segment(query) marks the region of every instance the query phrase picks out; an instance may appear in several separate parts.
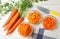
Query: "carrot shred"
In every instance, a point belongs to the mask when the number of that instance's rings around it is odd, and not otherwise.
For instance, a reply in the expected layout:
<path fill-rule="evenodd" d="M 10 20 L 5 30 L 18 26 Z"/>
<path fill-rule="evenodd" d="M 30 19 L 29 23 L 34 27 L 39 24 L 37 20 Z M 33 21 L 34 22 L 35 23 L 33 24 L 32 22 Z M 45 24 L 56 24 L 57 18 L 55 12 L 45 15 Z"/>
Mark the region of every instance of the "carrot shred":
<path fill-rule="evenodd" d="M 24 23 L 20 24 L 20 26 L 18 28 L 18 33 L 23 36 L 30 36 L 28 35 L 32 34 L 32 26 L 30 24 L 26 23 Z"/>
<path fill-rule="evenodd" d="M 54 17 L 52 16 L 48 16 L 44 18 L 43 22 L 44 28 L 50 30 L 50 29 L 54 29 L 56 24 L 56 21 Z"/>
<path fill-rule="evenodd" d="M 29 23 L 30 22 L 34 24 L 38 23 L 40 21 L 41 17 L 38 11 L 32 11 L 34 12 L 30 12 L 28 16 Z"/>

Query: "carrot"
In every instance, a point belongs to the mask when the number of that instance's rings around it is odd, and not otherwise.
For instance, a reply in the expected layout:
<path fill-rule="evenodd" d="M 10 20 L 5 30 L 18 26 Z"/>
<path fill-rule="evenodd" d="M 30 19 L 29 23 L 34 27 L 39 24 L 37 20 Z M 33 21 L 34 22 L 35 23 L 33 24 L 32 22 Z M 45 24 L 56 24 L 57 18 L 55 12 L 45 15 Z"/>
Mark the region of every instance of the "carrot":
<path fill-rule="evenodd" d="M 55 28 L 56 22 L 55 18 L 52 16 L 48 16 L 44 18 L 43 23 L 45 29 L 50 30 Z"/>
<path fill-rule="evenodd" d="M 14 16 L 17 12 L 18 10 L 15 8 L 11 13 L 9 17 L 5 23 L 4 23 L 3 27 L 5 27 L 10 21 Z"/>
<path fill-rule="evenodd" d="M 5 29 L 5 30 L 9 30 L 12 26 L 14 22 L 18 19 L 19 15 L 18 11 L 16 14 L 11 20 Z"/>
<path fill-rule="evenodd" d="M 15 29 L 24 19 L 23 17 L 19 18 L 18 20 L 13 26 L 10 30 L 8 30 L 6 35 L 7 35 L 13 32 Z"/>
<path fill-rule="evenodd" d="M 28 16 L 29 23 L 30 22 L 34 24 L 38 23 L 41 19 L 41 16 L 38 11 L 32 11 L 34 12 L 30 12 Z"/>
<path fill-rule="evenodd" d="M 32 34 L 32 30 L 33 30 L 31 25 L 28 23 L 21 23 L 19 27 L 18 28 L 18 33 L 23 36 L 28 36 Z"/>

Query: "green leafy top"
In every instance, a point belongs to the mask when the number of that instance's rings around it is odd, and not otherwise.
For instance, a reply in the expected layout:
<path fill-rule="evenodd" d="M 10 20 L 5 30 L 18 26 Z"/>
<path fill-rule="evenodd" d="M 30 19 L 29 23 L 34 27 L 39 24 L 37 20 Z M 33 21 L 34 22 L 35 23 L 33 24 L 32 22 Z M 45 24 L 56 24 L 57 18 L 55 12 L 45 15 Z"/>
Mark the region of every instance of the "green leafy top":
<path fill-rule="evenodd" d="M 26 11 L 26 9 L 32 7 L 32 4 L 33 2 L 38 2 L 38 1 L 47 1 L 47 0 L 18 0 L 18 2 L 16 2 L 12 0 L 9 0 L 10 2 L 12 2 L 12 3 L 6 3 L 2 5 L 2 3 L 1 0 L 0 0 L 0 14 L 2 16 L 13 9 L 13 8 L 15 8 L 15 7 L 18 8 L 19 11 L 21 15 Z M 12 4 L 13 3 L 13 4 Z M 9 8 L 9 9 L 8 9 Z"/>

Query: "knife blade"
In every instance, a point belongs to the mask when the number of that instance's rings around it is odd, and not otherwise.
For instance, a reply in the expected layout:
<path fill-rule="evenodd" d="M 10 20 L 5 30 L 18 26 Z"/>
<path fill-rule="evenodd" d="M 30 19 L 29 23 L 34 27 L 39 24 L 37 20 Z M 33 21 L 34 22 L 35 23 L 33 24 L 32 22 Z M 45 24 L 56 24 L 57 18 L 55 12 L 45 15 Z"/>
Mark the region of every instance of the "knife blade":
<path fill-rule="evenodd" d="M 36 8 L 43 12 L 47 14 L 50 14 L 60 17 L 60 13 L 53 10 L 50 10 L 41 6 L 36 6 Z"/>

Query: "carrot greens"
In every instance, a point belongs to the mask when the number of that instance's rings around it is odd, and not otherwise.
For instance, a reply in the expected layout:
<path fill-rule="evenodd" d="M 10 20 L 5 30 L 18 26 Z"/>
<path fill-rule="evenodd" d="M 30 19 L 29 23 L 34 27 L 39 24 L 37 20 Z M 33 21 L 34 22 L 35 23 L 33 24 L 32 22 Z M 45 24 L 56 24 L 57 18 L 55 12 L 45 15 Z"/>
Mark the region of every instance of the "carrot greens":
<path fill-rule="evenodd" d="M 46 0 L 18 0 L 17 2 L 12 0 L 9 0 L 8 3 L 1 4 L 3 3 L 1 1 L 3 0 L 0 0 L 0 17 L 7 13 L 8 12 L 14 9 L 14 8 L 18 8 L 18 10 L 22 16 L 23 12 L 24 14 L 24 10 L 25 12 L 27 7 L 28 8 L 32 7 L 32 3 L 35 2 L 44 1 L 48 1 Z M 9 3 L 10 2 L 12 3 Z"/>

